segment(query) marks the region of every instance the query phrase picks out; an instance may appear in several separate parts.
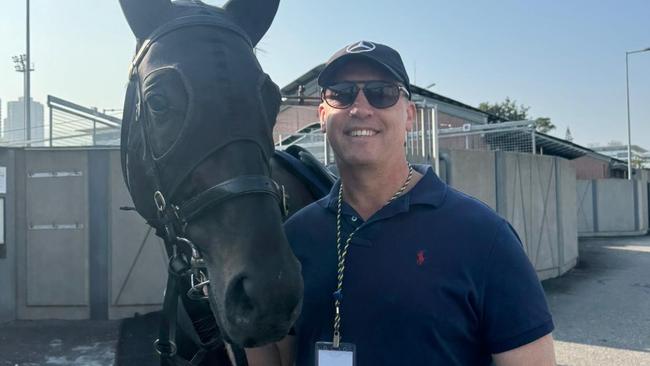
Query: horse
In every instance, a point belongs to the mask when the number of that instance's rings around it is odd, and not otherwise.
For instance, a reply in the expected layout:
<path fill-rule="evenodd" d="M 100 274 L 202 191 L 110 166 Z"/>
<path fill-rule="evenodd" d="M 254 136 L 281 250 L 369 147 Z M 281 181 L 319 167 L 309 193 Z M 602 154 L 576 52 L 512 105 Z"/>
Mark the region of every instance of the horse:
<path fill-rule="evenodd" d="M 120 0 L 120 5 L 136 40 L 136 53 L 131 64 L 125 100 L 121 136 L 121 155 L 123 175 L 136 210 L 164 241 L 170 261 L 159 337 L 154 344 L 163 365 L 246 364 L 243 347 L 253 347 L 277 341 L 287 335 L 301 310 L 303 286 L 300 265 L 291 250 L 282 227 L 283 220 L 297 210 L 327 193 L 333 182 L 332 177 L 305 151 L 295 148 L 292 153 L 274 151 L 272 132 L 281 102 L 279 88 L 260 67 L 253 49 L 271 25 L 280 0 L 231 0 L 220 8 L 194 0 Z"/>

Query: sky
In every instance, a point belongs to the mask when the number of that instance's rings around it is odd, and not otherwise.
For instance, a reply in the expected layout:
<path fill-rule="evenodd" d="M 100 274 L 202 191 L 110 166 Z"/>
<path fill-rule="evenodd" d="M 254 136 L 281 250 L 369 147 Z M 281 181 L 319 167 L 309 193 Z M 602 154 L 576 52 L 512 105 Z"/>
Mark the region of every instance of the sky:
<path fill-rule="evenodd" d="M 264 69 L 281 88 L 325 60 L 344 45 L 363 39 L 389 44 L 400 52 L 413 83 L 423 88 L 435 83 L 429 90 L 473 106 L 483 102 L 499 102 L 508 97 L 530 108 L 529 117 L 549 117 L 557 127 L 553 135 L 563 137 L 568 126 L 577 144 L 585 145 L 627 141 L 626 83 L 625 52 L 650 47 L 650 0 L 551 0 L 547 1 L 483 0 L 438 1 L 434 0 L 393 1 L 381 0 L 282 0 L 273 24 L 258 46 L 264 51 L 257 55 Z M 32 96 L 45 105 L 48 94 L 83 105 L 106 109 L 122 108 L 128 65 L 134 52 L 135 40 L 121 12 L 118 0 L 31 0 L 31 55 L 35 70 L 32 74 Z M 1 0 L 0 5 L 0 94 L 4 119 L 7 102 L 23 95 L 23 75 L 15 71 L 11 57 L 25 52 L 25 0 Z M 650 52 L 629 55 L 630 105 L 633 143 L 650 150 Z M 207 0 L 210 5 L 223 5 L 223 0 Z"/>

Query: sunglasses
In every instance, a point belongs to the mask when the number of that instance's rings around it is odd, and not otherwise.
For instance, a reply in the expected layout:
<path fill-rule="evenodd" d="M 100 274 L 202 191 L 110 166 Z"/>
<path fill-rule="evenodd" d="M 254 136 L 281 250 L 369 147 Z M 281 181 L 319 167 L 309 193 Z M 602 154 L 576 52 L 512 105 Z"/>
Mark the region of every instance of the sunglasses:
<path fill-rule="evenodd" d="M 360 90 L 362 89 L 365 97 L 371 106 L 375 108 L 382 109 L 391 107 L 397 103 L 403 91 L 410 100 L 410 94 L 406 88 L 400 85 L 383 81 L 364 81 L 358 82 L 344 81 L 324 87 L 321 93 L 321 97 L 330 107 L 338 109 L 344 109 L 350 107 L 356 99 Z"/>

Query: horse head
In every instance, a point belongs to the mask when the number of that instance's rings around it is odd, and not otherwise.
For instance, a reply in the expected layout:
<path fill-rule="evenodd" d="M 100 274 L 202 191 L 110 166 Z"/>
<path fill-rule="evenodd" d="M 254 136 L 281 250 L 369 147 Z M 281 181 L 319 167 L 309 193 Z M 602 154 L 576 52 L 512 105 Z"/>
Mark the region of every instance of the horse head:
<path fill-rule="evenodd" d="M 136 55 L 131 66 L 130 81 L 125 100 L 122 134 L 122 160 L 124 176 L 136 209 L 179 256 L 202 263 L 211 284 L 204 290 L 224 339 L 241 346 L 254 346 L 277 340 L 286 334 L 300 312 L 303 287 L 299 264 L 291 251 L 282 228 L 282 216 L 278 202 L 282 200 L 277 185 L 270 178 L 269 159 L 273 150 L 272 131 L 280 104 L 279 89 L 262 70 L 252 49 L 268 29 L 277 10 L 279 0 L 231 0 L 221 8 L 210 6 L 196 0 L 120 0 L 123 11 L 137 41 Z"/>

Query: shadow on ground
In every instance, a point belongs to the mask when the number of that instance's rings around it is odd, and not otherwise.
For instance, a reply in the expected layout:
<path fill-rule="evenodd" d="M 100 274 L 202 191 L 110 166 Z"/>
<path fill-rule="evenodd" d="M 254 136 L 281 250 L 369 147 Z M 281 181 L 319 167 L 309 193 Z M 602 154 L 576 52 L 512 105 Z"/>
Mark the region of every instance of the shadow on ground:
<path fill-rule="evenodd" d="M 0 325 L 0 366 L 29 366 L 44 365 L 75 366 L 79 365 L 108 366 L 113 365 L 115 345 L 118 338 L 119 321 L 76 321 L 43 320 L 39 321 L 16 321 Z"/>
<path fill-rule="evenodd" d="M 124 319 L 120 327 L 120 335 L 116 351 L 115 366 L 160 366 L 160 360 L 154 351 L 153 344 L 154 340 L 157 339 L 157 333 L 160 326 L 161 312 L 154 312 L 144 315 L 137 316 L 130 318 Z"/>

